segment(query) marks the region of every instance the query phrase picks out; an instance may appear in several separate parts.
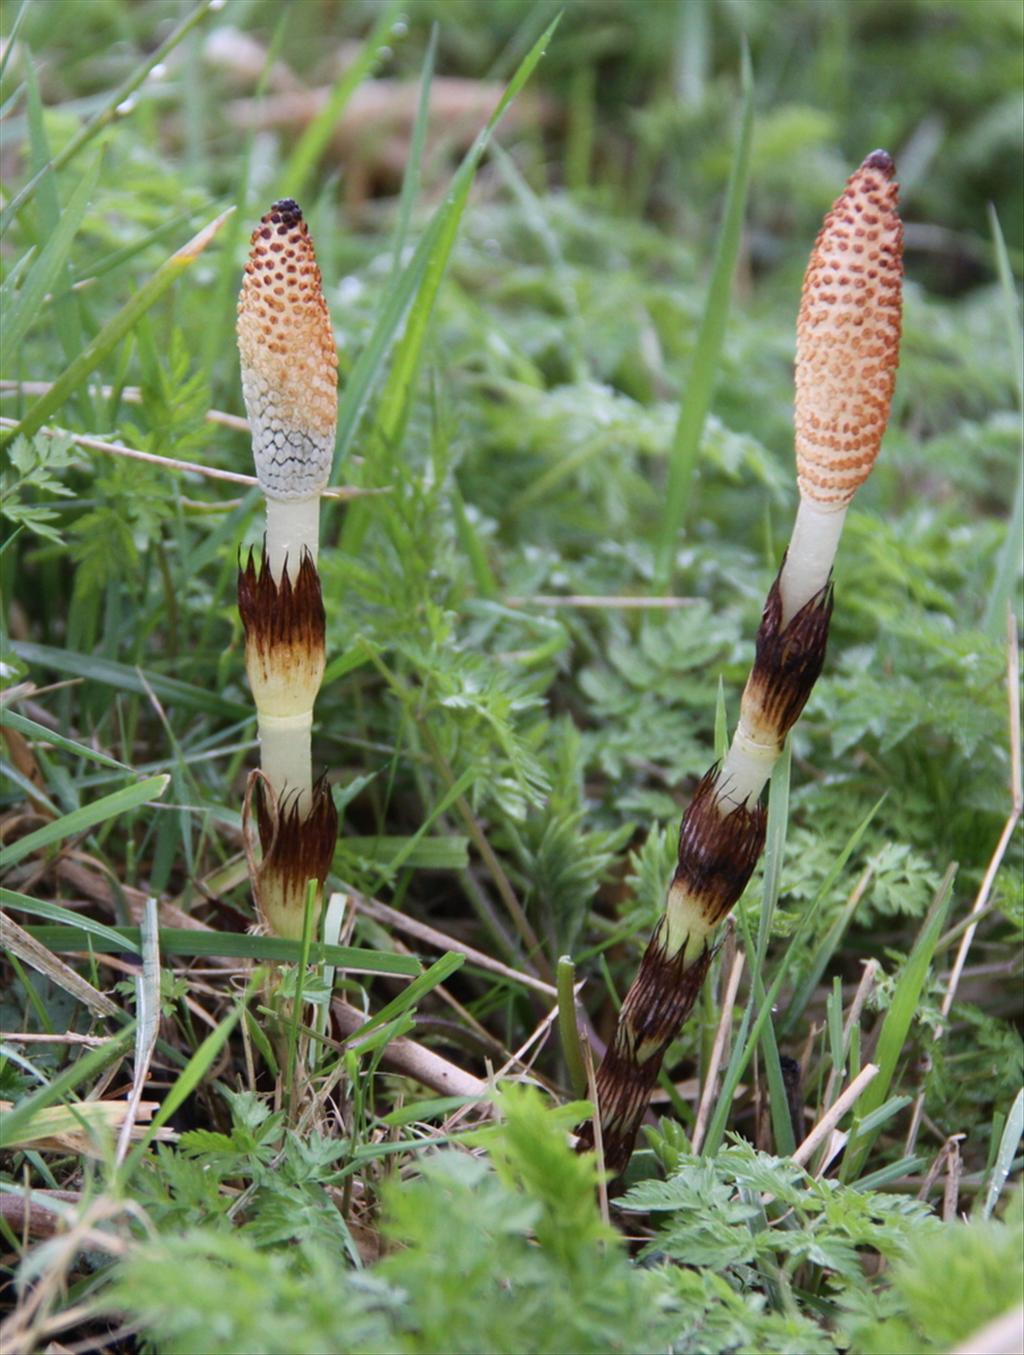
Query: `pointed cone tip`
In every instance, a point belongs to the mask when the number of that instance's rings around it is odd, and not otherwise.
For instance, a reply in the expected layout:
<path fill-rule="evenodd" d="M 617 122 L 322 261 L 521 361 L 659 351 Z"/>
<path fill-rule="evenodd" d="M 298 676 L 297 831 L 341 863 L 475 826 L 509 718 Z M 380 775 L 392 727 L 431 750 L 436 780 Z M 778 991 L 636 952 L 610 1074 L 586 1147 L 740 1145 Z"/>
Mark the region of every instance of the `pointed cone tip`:
<path fill-rule="evenodd" d="M 874 169 L 884 174 L 887 180 L 891 180 L 894 176 L 896 171 L 895 163 L 891 155 L 885 149 L 875 149 L 862 162 L 861 169 Z"/>

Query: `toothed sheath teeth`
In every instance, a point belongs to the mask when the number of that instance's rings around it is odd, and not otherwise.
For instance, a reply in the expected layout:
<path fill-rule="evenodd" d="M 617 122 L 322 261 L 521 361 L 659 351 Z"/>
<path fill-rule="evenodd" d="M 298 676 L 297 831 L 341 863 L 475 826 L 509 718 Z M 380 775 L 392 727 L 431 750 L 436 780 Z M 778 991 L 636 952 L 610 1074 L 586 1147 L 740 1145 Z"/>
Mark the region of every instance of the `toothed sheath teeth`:
<path fill-rule="evenodd" d="M 287 797 L 271 805 L 262 787 L 257 789 L 257 818 L 263 857 L 253 881 L 257 904 L 262 921 L 274 934 L 293 939 L 301 939 L 304 925 L 307 882 L 311 879 L 318 880 L 321 889 L 331 865 L 338 832 L 337 814 L 328 787 L 322 780 L 313 787 L 310 803 L 305 813 Z"/>
<path fill-rule="evenodd" d="M 287 570 L 278 581 L 273 577 L 265 555 L 257 567 L 252 551 L 238 577 L 238 603 L 246 637 L 246 669 L 257 710 L 263 770 L 279 798 L 289 793 L 296 795 L 300 814 L 308 811 L 312 784 L 310 738 L 314 705 L 325 668 L 325 620 L 319 578 L 309 553 L 304 555 L 295 580 Z"/>

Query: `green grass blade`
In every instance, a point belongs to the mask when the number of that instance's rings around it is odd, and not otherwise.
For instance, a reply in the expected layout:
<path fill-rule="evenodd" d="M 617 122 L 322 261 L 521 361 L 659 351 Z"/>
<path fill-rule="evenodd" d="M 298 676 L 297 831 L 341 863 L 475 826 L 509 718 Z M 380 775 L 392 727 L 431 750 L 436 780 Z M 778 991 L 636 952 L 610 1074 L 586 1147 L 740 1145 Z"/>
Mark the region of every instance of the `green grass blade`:
<path fill-rule="evenodd" d="M 367 1034 L 379 1027 L 394 1021 L 408 1012 L 424 997 L 461 967 L 465 960 L 465 956 L 455 952 L 448 952 L 433 964 L 407 987 L 404 992 L 383 1007 L 347 1039 L 349 1043 L 360 1040 Z"/>
<path fill-rule="evenodd" d="M 188 1062 L 164 1099 L 159 1109 L 145 1129 L 145 1133 L 125 1162 L 125 1179 L 129 1178 L 152 1142 L 158 1130 L 169 1120 L 209 1073 L 238 1021 L 251 995 L 261 983 L 264 976 L 258 969 L 251 977 L 247 990 L 239 999 L 230 1013 L 205 1039 Z"/>
<path fill-rule="evenodd" d="M 720 674 L 718 681 L 716 700 L 714 724 L 714 752 L 716 760 L 722 760 L 727 753 L 729 744 L 728 727 L 728 717 L 724 689 L 724 683 Z"/>
<path fill-rule="evenodd" d="M 337 481 L 340 466 L 348 454 L 356 432 L 382 372 L 389 349 L 410 301 L 423 276 L 429 251 L 423 247 L 430 231 L 424 236 L 408 265 L 398 276 L 387 293 L 379 316 L 370 339 L 355 363 L 339 400 L 336 448 L 331 480 Z M 346 523 L 353 517 L 359 506 L 357 500 L 348 506 Z"/>
<path fill-rule="evenodd" d="M 314 916 L 317 912 L 317 882 L 311 878 L 307 883 L 304 907 L 302 935 L 300 941 L 300 959 L 293 972 L 294 984 L 294 995 L 291 1001 L 291 1011 L 287 1029 L 287 1045 L 285 1067 L 285 1101 L 289 1121 L 292 1121 L 296 1090 L 295 1072 L 299 1033 L 304 1008 L 304 985 L 310 961 L 310 953 L 314 924 Z"/>
<path fill-rule="evenodd" d="M 16 50 L 16 41 L 20 32 L 21 26 L 29 7 L 30 0 L 23 0 L 20 6 L 9 31 L 4 39 L 2 51 L 0 51 L 0 83 L 3 79 L 12 53 Z"/>
<path fill-rule="evenodd" d="M 389 872 L 397 871 L 404 863 L 411 860 L 418 847 L 425 842 L 425 835 L 437 818 L 448 810 L 456 800 L 470 790 L 480 773 L 480 768 L 471 766 L 464 771 L 453 785 L 447 790 L 425 819 L 415 834 L 405 840 L 387 863 Z M 447 868 L 462 869 L 468 867 L 468 858 L 465 852 L 459 855 L 459 865 Z M 433 840 L 443 843 L 448 840 L 443 838 Z M 463 842 L 468 844 L 465 838 Z"/>
<path fill-rule="evenodd" d="M 0 213 L 0 234 L 6 231 L 15 214 L 33 198 L 46 174 L 55 172 L 71 162 L 99 133 L 119 116 L 119 110 L 133 93 L 140 87 L 154 67 L 163 62 L 174 49 L 203 18 L 211 8 L 218 5 L 218 0 L 201 0 L 196 7 L 145 59 L 132 73 L 105 98 L 99 110 L 69 141 L 47 166 L 35 173 L 28 182 Z"/>
<path fill-rule="evenodd" d="M 744 1010 L 731 1055 L 724 1075 L 716 1104 L 701 1151 L 703 1156 L 714 1157 L 721 1144 L 736 1088 L 750 1060 L 782 983 L 784 972 L 780 970 L 776 975 L 754 1019 L 754 1003 L 749 1001 Z"/>
<path fill-rule="evenodd" d="M 587 1086 L 587 1077 L 576 1014 L 575 976 L 575 966 L 570 956 L 564 955 L 557 960 L 558 1022 L 562 1051 L 573 1095 L 578 1098 L 585 1097 Z"/>
<path fill-rule="evenodd" d="M 824 887 L 802 914 L 777 969 L 772 982 L 759 1006 L 756 1020 L 753 1016 L 753 1002 L 747 1004 L 740 1025 L 702 1150 L 705 1156 L 714 1156 L 721 1144 L 735 1090 L 751 1058 L 771 1013 L 784 980 L 790 971 L 804 936 L 814 919 L 827 891 Z M 743 912 L 738 912 L 740 924 L 744 932 L 748 953 L 756 953 L 747 931 Z"/>
<path fill-rule="evenodd" d="M 0 774 L 13 786 L 17 786 L 30 802 L 34 801 L 53 815 L 61 813 L 60 807 L 48 796 L 43 793 L 32 779 L 17 769 L 11 762 L 4 758 L 0 758 Z"/>
<path fill-rule="evenodd" d="M 579 64 L 574 71 L 569 88 L 568 122 L 564 157 L 566 186 L 575 196 L 584 193 L 590 182 L 598 119 L 597 76 L 595 64 Z"/>
<path fill-rule="evenodd" d="M 430 94 L 434 72 L 439 27 L 435 22 L 431 27 L 427 50 L 424 58 L 416 118 L 413 129 L 409 157 L 404 174 L 394 235 L 393 257 L 396 273 L 400 267 L 410 227 L 413 206 L 419 191 L 422 165 L 429 115 Z"/>
<path fill-rule="evenodd" d="M 657 550 L 655 584 L 660 591 L 667 591 L 671 581 L 676 540 L 690 506 L 702 432 L 711 401 L 716 370 L 724 336 L 734 272 L 740 248 L 749 179 L 754 107 L 754 86 L 747 47 L 743 49 L 741 72 L 743 97 L 738 134 L 715 261 L 700 328 L 682 394 L 680 410 L 670 453 L 666 501 Z"/>
<path fill-rule="evenodd" d="M 168 236 L 173 236 L 189 224 L 204 209 L 196 207 L 176 215 L 138 236 L 129 244 L 112 251 L 84 268 L 82 274 L 75 274 L 73 281 L 78 284 L 87 280 L 92 281 L 111 273 Z M 228 244 L 228 236 L 225 232 L 224 243 Z"/>
<path fill-rule="evenodd" d="M 323 107 L 302 133 L 281 174 L 282 189 L 287 195 L 300 199 L 351 97 L 362 81 L 372 73 L 393 38 L 394 24 L 400 10 L 401 0 L 391 0 L 381 12 L 358 57 L 346 68 L 333 87 Z"/>
<path fill-rule="evenodd" d="M 398 445 L 405 427 L 422 356 L 428 327 L 437 295 L 444 276 L 472 184 L 472 177 L 467 175 L 450 199 L 441 230 L 428 257 L 419 289 L 406 321 L 379 404 L 378 413 L 378 429 L 384 446 L 391 449 Z"/>
<path fill-rule="evenodd" d="M 1014 1158 L 1024 1130 L 1024 1088 L 1016 1096 L 1006 1121 L 986 1189 L 982 1211 L 983 1218 L 990 1217 L 995 1207 L 1012 1167 Z"/>
<path fill-rule="evenodd" d="M 22 278 L 26 276 L 36 256 L 35 246 L 30 246 L 20 257 L 11 264 L 0 288 L 0 305 L 4 314 L 13 302 L 21 283 Z"/>
<path fill-rule="evenodd" d="M 81 807 L 4 847 L 0 855 L 0 862 L 5 867 L 12 866 L 32 853 L 54 844 L 69 836 L 80 833 L 102 822 L 162 796 L 171 779 L 168 774 L 150 778 Z"/>
<path fill-rule="evenodd" d="M 401 1128 L 411 1124 L 439 1118 L 446 1117 L 453 1111 L 476 1102 L 478 1098 L 470 1096 L 445 1096 L 418 1101 L 378 1117 L 381 1124 L 393 1128 Z"/>
<path fill-rule="evenodd" d="M 340 839 L 335 856 L 340 865 L 355 856 L 364 862 L 380 864 L 393 871 L 403 864 L 416 869 L 441 870 L 460 870 L 468 868 L 468 837 L 460 835 L 427 838 L 417 835 L 410 837 L 392 835 L 344 837 Z M 446 796 L 442 808 L 434 811 L 433 819 L 447 807 L 448 796 Z"/>
<path fill-rule="evenodd" d="M 1024 408 L 1024 337 L 1021 332 L 1019 304 L 1009 255 L 999 220 L 994 208 L 990 205 L 989 216 L 1003 305 L 1003 318 L 1006 329 L 1008 348 L 1013 364 L 1013 372 L 1019 410 Z"/>
<path fill-rule="evenodd" d="M 844 908 L 822 941 L 803 980 L 798 984 L 781 1024 L 780 1034 L 784 1038 L 789 1035 L 802 1015 L 843 936 L 858 902 L 856 898 Z M 888 796 L 887 791 L 872 807 L 854 831 L 826 875 L 811 904 L 812 911 L 822 903 L 863 838 L 866 831 Z"/>
<path fill-rule="evenodd" d="M 852 1184 L 852 1188 L 859 1192 L 864 1192 L 884 1189 L 890 1183 L 907 1177 L 920 1170 L 928 1159 L 914 1155 L 901 1158 L 901 1159 L 861 1178 Z"/>
<path fill-rule="evenodd" d="M 101 1046 L 90 1050 L 57 1077 L 15 1104 L 0 1120 L 0 1148 L 24 1140 L 35 1114 L 62 1099 L 79 1084 L 90 1080 L 116 1058 L 123 1056 L 133 1041 L 135 1023 L 131 1022 L 121 1031 Z"/>
<path fill-rule="evenodd" d="M 192 265 L 213 239 L 234 209 L 230 208 L 212 221 L 173 255 L 136 291 L 122 309 L 107 322 L 89 345 L 65 370 L 49 390 L 34 403 L 16 428 L 4 434 L 4 440 L 35 433 L 46 421 L 111 353 L 151 307 Z"/>
<path fill-rule="evenodd" d="M 858 1122 L 855 1130 L 851 1135 L 851 1139 L 860 1137 L 877 1132 L 892 1118 L 913 1101 L 912 1097 L 905 1095 L 897 1095 L 890 1098 L 868 1116 Z"/>
<path fill-rule="evenodd" d="M 756 970 L 752 972 L 752 977 L 761 977 L 761 970 L 769 939 L 779 893 L 787 830 L 792 757 L 792 743 L 787 739 L 782 753 L 772 772 L 770 782 L 764 857 L 764 874 L 762 894 L 762 905 L 759 916 L 756 955 Z"/>
<path fill-rule="evenodd" d="M 461 549 L 468 559 L 478 593 L 483 597 L 492 600 L 497 600 L 500 595 L 498 584 L 487 557 L 486 551 L 468 514 L 454 472 L 450 478 L 450 496 L 455 526 Z"/>
<path fill-rule="evenodd" d="M 299 963 L 302 957 L 301 941 L 267 936 L 255 936 L 248 933 L 205 931 L 181 928 L 161 928 L 159 938 L 162 953 L 191 957 L 209 957 L 250 959 L 283 963 Z M 415 957 L 346 946 L 329 946 L 311 941 L 308 958 L 314 963 L 327 963 L 350 971 L 409 977 L 415 978 L 423 973 L 422 966 Z M 26 929 L 30 935 L 58 954 L 89 950 L 89 929 L 79 917 L 75 926 L 36 926 Z M 140 933 L 137 927 L 106 929 L 119 939 L 118 950 L 140 950 Z"/>
<path fill-rule="evenodd" d="M 860 1128 L 886 1102 L 929 971 L 934 951 L 949 909 L 956 866 L 954 862 L 946 871 L 896 988 L 891 1005 L 884 1019 L 874 1058 L 880 1070 L 858 1101 L 849 1143 L 840 1171 L 840 1179 L 846 1183 L 857 1178 L 879 1131 L 860 1132 Z"/>
<path fill-rule="evenodd" d="M 53 289 L 53 309 L 56 326 L 66 361 L 70 363 L 84 345 L 78 307 L 70 291 L 72 283 L 70 263 L 66 260 L 60 270 Z M 27 51 L 24 63 L 30 141 L 33 169 L 42 169 L 51 159 L 42 103 L 32 54 Z M 47 239 L 56 233 L 61 224 L 61 208 L 54 176 L 46 176 L 40 185 L 38 196 L 39 238 Z M 96 421 L 89 392 L 83 387 L 78 394 L 79 411 L 85 427 L 96 427 Z M 99 162 L 103 151 L 96 157 Z"/>
<path fill-rule="evenodd" d="M 773 771 L 770 783 L 762 900 L 755 953 L 749 960 L 755 997 L 764 1002 L 763 967 L 779 892 L 787 831 L 792 753 L 791 742 L 787 739 L 783 753 Z M 761 1047 L 769 1090 L 769 1104 L 776 1151 L 782 1155 L 789 1155 L 795 1150 L 795 1143 L 773 1021 L 769 1019 L 765 1024 L 761 1039 Z"/>
<path fill-rule="evenodd" d="M 454 178 L 447 198 L 434 214 L 410 261 L 390 289 L 370 340 L 354 366 L 339 404 L 337 440 L 332 479 L 336 480 L 339 468 L 349 450 L 355 433 L 382 370 L 385 357 L 410 303 L 418 291 L 427 286 L 426 275 L 431 261 L 435 263 L 434 274 L 438 283 L 435 254 L 454 239 L 451 223 L 453 215 L 459 213 L 480 161 L 502 116 L 528 79 L 542 56 L 558 19 L 551 23 L 520 65 L 487 123 L 464 158 Z M 401 367 L 390 383 L 392 404 L 396 404 L 398 393 L 404 389 L 405 375 L 418 354 L 418 346 L 404 336 Z M 350 506 L 346 527 L 357 515 L 357 502 Z"/>
<path fill-rule="evenodd" d="M 131 768 L 111 757 L 55 732 L 33 720 L 5 707 L 0 707 L 0 728 L 8 727 L 28 737 L 37 739 L 87 760 L 96 762 L 111 769 L 130 772 Z"/>
<path fill-rule="evenodd" d="M 94 937 L 115 952 L 138 949 L 123 934 L 86 916 L 47 901 L 38 900 L 5 887 L 0 887 L 0 903 L 38 917 L 44 918 L 64 928 L 72 928 L 81 935 L 81 944 L 78 949 L 87 949 L 89 936 Z M 42 940 L 36 929 L 29 928 L 30 933 L 38 940 Z"/>
<path fill-rule="evenodd" d="M 60 216 L 59 223 L 34 261 L 12 307 L 8 312 L 4 323 L 3 344 L 8 362 L 16 354 L 32 322 L 39 318 L 44 297 L 55 288 L 58 277 L 65 268 L 70 249 L 80 227 L 99 179 L 103 152 L 96 157 L 79 182 Z"/>
<path fill-rule="evenodd" d="M 169 705 L 239 720 L 253 717 L 252 707 L 228 700 L 206 689 L 144 669 L 140 669 L 98 656 L 28 642 L 16 641 L 11 646 L 14 652 L 27 663 L 52 671 L 102 683 L 122 691 L 147 695 L 147 688 L 162 701 Z"/>
<path fill-rule="evenodd" d="M 833 986 L 826 1003 L 826 1027 L 828 1035 L 828 1045 L 832 1068 L 837 1078 L 841 1078 L 845 1064 L 845 1053 L 842 983 L 840 975 L 836 975 L 833 981 Z"/>
<path fill-rule="evenodd" d="M 1024 537 L 1024 456 L 1018 460 L 1018 474 L 1012 510 L 1005 539 L 999 553 L 982 623 L 983 630 L 995 639 L 1004 635 L 1007 613 L 1021 569 L 1021 542 Z M 999 221 L 994 209 L 990 204 L 989 213 L 1003 302 L 1002 306 L 1008 341 L 1008 350 L 1012 358 L 1019 415 L 1024 413 L 1024 344 L 1022 340 L 1019 307 L 1010 261 Z"/>

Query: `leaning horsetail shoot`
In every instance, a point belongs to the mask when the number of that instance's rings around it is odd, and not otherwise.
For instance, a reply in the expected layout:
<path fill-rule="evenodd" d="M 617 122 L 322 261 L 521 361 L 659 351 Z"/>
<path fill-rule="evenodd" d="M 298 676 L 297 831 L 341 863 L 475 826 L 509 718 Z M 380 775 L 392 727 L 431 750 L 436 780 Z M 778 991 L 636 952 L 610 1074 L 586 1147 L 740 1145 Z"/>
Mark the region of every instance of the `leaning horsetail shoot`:
<path fill-rule="evenodd" d="M 625 1169 L 666 1051 L 692 1009 L 710 964 L 714 930 L 741 897 L 765 845 L 766 815 L 760 796 L 823 667 L 833 602 L 831 572 L 846 512 L 856 491 L 871 471 L 887 424 L 898 364 L 901 323 L 902 233 L 892 158 L 879 149 L 865 159 L 825 218 L 805 275 L 797 328 L 795 443 L 800 502 L 789 546 L 766 601 L 756 641 L 755 660 L 742 696 L 740 719 L 726 757 L 705 773 L 681 822 L 678 857 L 665 908 L 620 1011 L 617 1029 L 595 1077 L 605 1167 L 617 1175 Z M 590 1122 L 581 1129 L 580 1146 L 588 1149 L 596 1140 Z"/>

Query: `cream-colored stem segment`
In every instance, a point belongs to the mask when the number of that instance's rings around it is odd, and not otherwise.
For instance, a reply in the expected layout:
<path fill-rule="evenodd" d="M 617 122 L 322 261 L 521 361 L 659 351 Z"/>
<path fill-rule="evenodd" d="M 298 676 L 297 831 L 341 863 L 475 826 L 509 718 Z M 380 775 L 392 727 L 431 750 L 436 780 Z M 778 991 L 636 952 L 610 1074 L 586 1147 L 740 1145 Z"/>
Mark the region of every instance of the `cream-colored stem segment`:
<path fill-rule="evenodd" d="M 701 954 L 709 936 L 715 931 L 718 922 L 709 922 L 705 913 L 697 901 L 690 897 L 683 886 L 676 882 L 669 889 L 666 904 L 664 940 L 669 954 L 677 955 L 683 947 L 687 947 L 686 964 L 695 961 Z"/>
<path fill-rule="evenodd" d="M 848 506 L 826 507 L 802 495 L 787 555 L 779 582 L 782 606 L 781 629 L 785 627 L 796 613 L 827 584 L 835 557 Z"/>
<path fill-rule="evenodd" d="M 751 806 L 756 803 L 771 773 L 780 751 L 776 741 L 766 745 L 753 738 L 747 729 L 741 711 L 741 717 L 728 752 L 723 762 L 718 782 L 718 799 L 727 809 L 745 805 Z"/>
<path fill-rule="evenodd" d="M 287 717 L 258 714 L 258 729 L 261 748 L 261 766 L 282 807 L 291 807 L 296 796 L 300 817 L 305 818 L 309 811 L 312 799 L 312 778 L 311 733 L 313 714 L 311 710 Z"/>
<path fill-rule="evenodd" d="M 304 550 L 308 550 L 315 566 L 318 555 L 320 496 L 316 495 L 308 498 L 289 500 L 266 497 L 266 549 L 271 572 L 276 582 L 280 582 L 286 557 L 289 576 L 294 584 L 298 574 Z"/>

